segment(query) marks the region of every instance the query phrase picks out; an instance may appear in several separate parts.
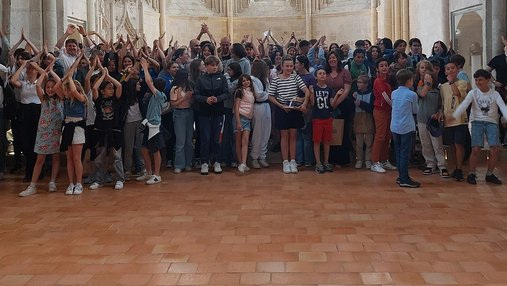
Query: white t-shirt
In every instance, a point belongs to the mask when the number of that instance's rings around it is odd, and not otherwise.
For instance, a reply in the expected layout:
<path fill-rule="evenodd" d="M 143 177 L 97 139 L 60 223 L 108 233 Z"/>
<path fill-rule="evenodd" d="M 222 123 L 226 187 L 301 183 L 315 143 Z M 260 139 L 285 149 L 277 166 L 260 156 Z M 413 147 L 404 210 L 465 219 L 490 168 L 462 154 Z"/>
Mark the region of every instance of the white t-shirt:
<path fill-rule="evenodd" d="M 25 80 L 21 81 L 22 85 L 20 88 L 20 103 L 23 104 L 41 104 L 40 98 L 37 96 L 36 87 L 36 80 L 33 84 L 28 81 Z"/>
<path fill-rule="evenodd" d="M 78 56 L 72 56 L 66 53 L 65 48 L 62 48 L 60 51 L 58 58 L 59 59 L 60 59 L 64 69 L 65 74 L 68 70 L 76 60 Z"/>
<path fill-rule="evenodd" d="M 484 121 L 493 123 L 498 124 L 499 120 L 499 114 L 498 110 L 500 109 L 503 114 L 507 114 L 507 108 L 502 98 L 498 92 L 493 89 L 489 89 L 488 91 L 483 93 L 477 87 L 469 92 L 464 100 L 460 104 L 453 114 L 454 117 L 458 117 L 461 113 L 465 112 L 467 107 L 472 104 L 470 116 L 470 121 Z"/>

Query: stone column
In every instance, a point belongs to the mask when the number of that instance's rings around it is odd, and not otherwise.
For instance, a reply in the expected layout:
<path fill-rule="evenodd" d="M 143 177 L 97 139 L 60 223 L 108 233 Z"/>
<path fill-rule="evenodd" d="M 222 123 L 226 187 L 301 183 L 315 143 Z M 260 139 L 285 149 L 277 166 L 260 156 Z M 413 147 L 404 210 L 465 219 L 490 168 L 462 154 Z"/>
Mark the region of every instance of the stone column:
<path fill-rule="evenodd" d="M 450 15 L 449 4 L 449 0 L 443 0 L 439 3 L 441 3 L 442 19 L 441 24 L 442 38 L 441 40 L 447 45 L 450 41 Z"/>
<path fill-rule="evenodd" d="M 378 21 L 377 4 L 377 0 L 371 0 L 371 5 L 370 9 L 371 15 L 371 39 L 370 39 L 373 43 L 378 37 Z"/>
<path fill-rule="evenodd" d="M 305 39 L 311 39 L 312 37 L 312 13 L 311 0 L 305 0 L 304 4 L 305 14 Z"/>
<path fill-rule="evenodd" d="M 160 0 L 159 3 L 159 12 L 160 16 L 159 20 L 160 32 L 160 36 L 162 36 L 166 31 L 166 18 L 165 20 L 166 12 L 166 0 Z M 166 37 L 165 37 L 166 39 L 168 38 Z M 165 47 L 165 44 L 164 45 Z"/>
<path fill-rule="evenodd" d="M 231 41 L 232 42 L 233 42 L 234 36 L 234 2 L 236 1 L 227 1 L 227 33 Z"/>
<path fill-rule="evenodd" d="M 487 23 L 491 23 L 491 30 L 488 26 L 486 29 L 491 31 L 491 38 L 486 40 L 487 43 L 491 43 L 491 46 L 487 52 L 487 58 L 490 59 L 495 56 L 503 53 L 504 46 L 501 39 L 501 36 L 507 37 L 506 32 L 507 18 L 507 2 L 505 1 L 489 0 L 487 4 L 491 7 L 491 20 L 485 22 Z"/>
<path fill-rule="evenodd" d="M 48 46 L 48 49 L 52 49 L 56 43 L 58 39 L 57 26 L 57 9 L 56 0 L 43 0 L 42 4 L 43 6 L 43 42 L 47 42 Z"/>
<path fill-rule="evenodd" d="M 392 38 L 393 42 L 398 39 L 402 38 L 402 26 L 401 28 L 402 22 L 402 15 L 401 4 L 400 0 L 393 0 L 393 4 L 394 14 L 393 20 L 394 32 L 393 30 L 394 37 Z"/>
<path fill-rule="evenodd" d="M 87 25 L 86 30 L 96 31 L 97 28 L 96 24 L 96 20 L 97 12 L 96 14 L 95 4 L 96 0 L 87 0 Z"/>
<path fill-rule="evenodd" d="M 409 1 L 407 0 L 402 0 L 401 7 L 402 5 L 402 37 L 400 37 L 408 42 L 410 37 L 410 33 L 409 14 Z"/>
<path fill-rule="evenodd" d="M 394 31 L 393 26 L 394 23 L 393 18 L 393 0 L 385 0 L 382 2 L 383 16 L 383 21 L 384 35 L 379 36 L 382 38 L 385 37 L 392 39 L 393 39 L 394 35 Z"/>

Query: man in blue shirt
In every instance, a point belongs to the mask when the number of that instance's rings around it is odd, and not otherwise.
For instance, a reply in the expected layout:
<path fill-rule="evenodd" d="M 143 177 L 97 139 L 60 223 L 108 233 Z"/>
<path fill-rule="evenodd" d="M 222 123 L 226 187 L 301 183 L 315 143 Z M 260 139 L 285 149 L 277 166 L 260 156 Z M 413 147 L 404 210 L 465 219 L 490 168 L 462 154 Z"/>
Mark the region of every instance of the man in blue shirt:
<path fill-rule="evenodd" d="M 415 125 L 414 114 L 418 112 L 417 94 L 410 89 L 413 85 L 413 75 L 411 71 L 407 69 L 402 69 L 396 73 L 396 77 L 399 87 L 393 92 L 391 97 L 392 101 L 392 117 L 390 127 L 395 145 L 396 160 L 399 177 L 397 181 L 400 187 L 405 187 L 416 188 L 420 187 L 420 183 L 413 181 L 409 176 L 408 172 L 410 152 L 412 144 L 413 133 L 415 132 Z"/>

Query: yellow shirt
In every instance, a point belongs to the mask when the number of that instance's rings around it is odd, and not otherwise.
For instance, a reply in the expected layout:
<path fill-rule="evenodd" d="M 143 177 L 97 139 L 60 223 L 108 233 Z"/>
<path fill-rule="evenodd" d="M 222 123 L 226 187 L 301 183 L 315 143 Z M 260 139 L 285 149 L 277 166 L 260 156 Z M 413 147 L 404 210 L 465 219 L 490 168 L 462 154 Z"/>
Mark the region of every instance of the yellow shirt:
<path fill-rule="evenodd" d="M 453 113 L 460 103 L 465 99 L 467 92 L 467 82 L 463 80 L 457 80 L 454 84 L 458 89 L 462 97 L 453 96 L 452 88 L 448 82 L 445 83 L 440 86 L 440 92 L 442 100 L 442 104 L 445 117 L 445 121 L 444 126 L 449 127 L 467 124 L 468 120 L 466 112 L 463 113 L 458 117 L 454 119 L 451 119 Z"/>

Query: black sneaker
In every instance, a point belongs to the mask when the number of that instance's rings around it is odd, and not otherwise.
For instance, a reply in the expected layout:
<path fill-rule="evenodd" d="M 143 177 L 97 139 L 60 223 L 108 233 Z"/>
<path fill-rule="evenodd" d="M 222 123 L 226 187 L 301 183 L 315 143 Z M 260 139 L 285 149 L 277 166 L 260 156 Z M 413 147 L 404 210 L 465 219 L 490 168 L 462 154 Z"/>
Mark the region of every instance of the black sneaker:
<path fill-rule="evenodd" d="M 499 185 L 502 184 L 502 181 L 497 178 L 494 174 L 490 174 L 492 175 L 486 175 L 485 179 L 486 181 L 487 182 Z"/>
<path fill-rule="evenodd" d="M 418 182 L 416 182 L 410 179 L 409 179 L 405 182 L 400 182 L 399 185 L 401 187 L 415 188 L 419 188 L 420 187 L 420 183 Z"/>
<path fill-rule="evenodd" d="M 467 177 L 467 182 L 470 184 L 476 185 L 477 184 L 476 179 L 476 175 L 474 174 L 469 174 Z"/>
<path fill-rule="evenodd" d="M 323 165 L 321 164 L 317 165 L 315 168 L 315 172 L 319 174 L 321 174 L 325 173 L 325 170 Z"/>
<path fill-rule="evenodd" d="M 463 171 L 460 169 L 455 169 L 452 174 L 452 177 L 456 179 L 456 180 L 461 182 L 462 180 L 463 182 L 464 178 Z"/>

